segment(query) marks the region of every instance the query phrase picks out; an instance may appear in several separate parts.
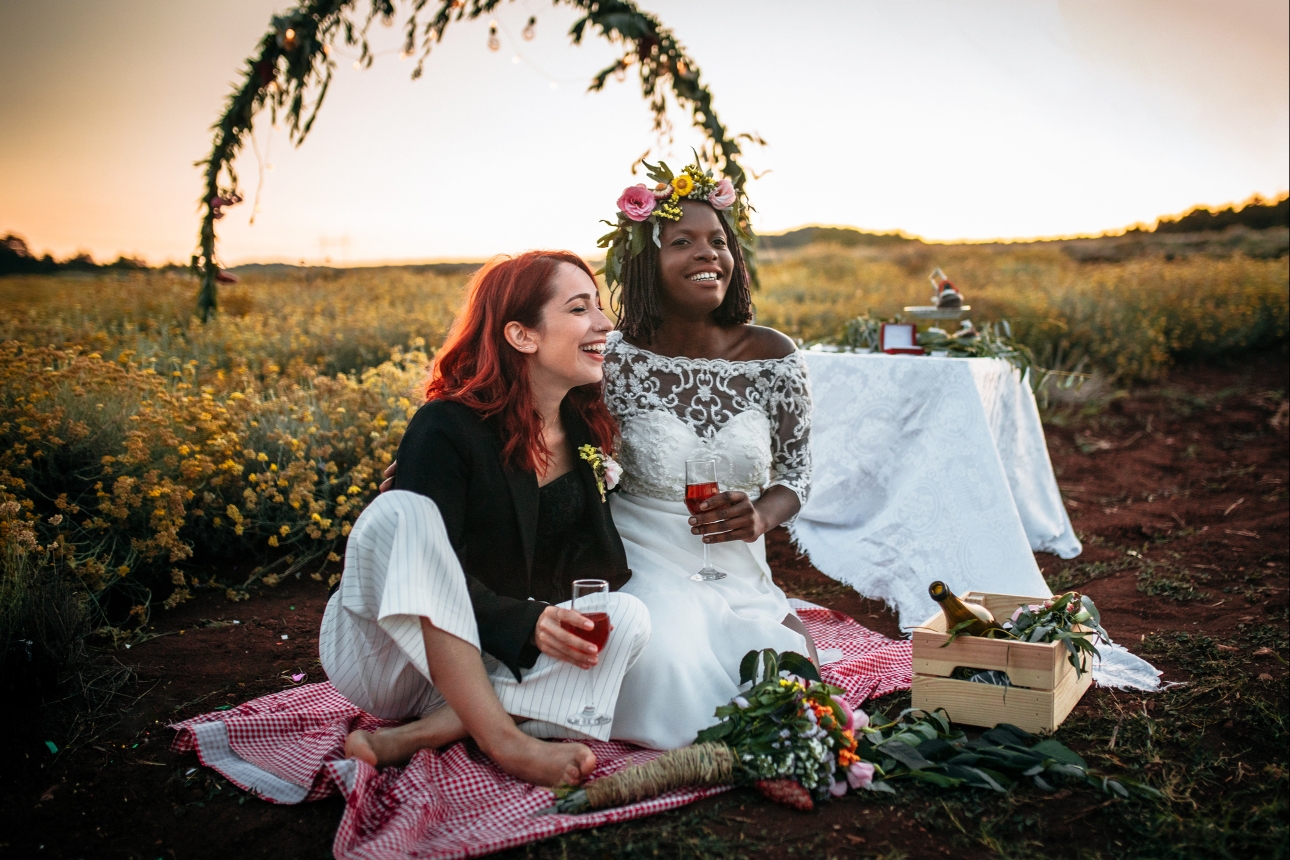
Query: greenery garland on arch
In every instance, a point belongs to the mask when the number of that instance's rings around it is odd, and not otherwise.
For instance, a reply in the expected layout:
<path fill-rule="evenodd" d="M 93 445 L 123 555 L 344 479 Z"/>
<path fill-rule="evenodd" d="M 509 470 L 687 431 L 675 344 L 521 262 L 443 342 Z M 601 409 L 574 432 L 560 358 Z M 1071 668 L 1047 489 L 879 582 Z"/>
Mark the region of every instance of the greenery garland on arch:
<path fill-rule="evenodd" d="M 372 22 L 394 23 L 396 0 L 371 0 L 366 15 L 359 20 L 358 0 L 305 0 L 292 10 L 272 19 L 271 26 L 246 64 L 243 82 L 229 97 L 223 116 L 215 123 L 213 149 L 205 162 L 205 182 L 198 250 L 191 263 L 203 281 L 198 299 L 198 314 L 204 323 L 215 309 L 220 268 L 216 254 L 215 222 L 223 215 L 223 209 L 242 200 L 233 163 L 252 128 L 254 117 L 267 106 L 275 122 L 281 112 L 288 121 L 291 139 L 298 147 L 310 132 L 336 69 L 331 46 L 338 37 L 360 50 L 359 63 L 369 68 L 373 60 L 367 35 Z M 568 32 L 574 45 L 580 45 L 589 25 L 622 50 L 620 58 L 591 78 L 590 91 L 602 90 L 609 76 L 637 65 L 642 94 L 653 113 L 654 129 L 660 136 L 669 133 L 667 81 L 677 102 L 689 106 L 693 123 L 706 137 L 703 155 L 742 191 L 747 176 L 738 161 L 740 140 L 757 140 L 749 135 L 732 136 L 715 114 L 711 92 L 700 80 L 700 68 L 661 21 L 626 0 L 552 0 L 552 5 L 570 5 L 583 13 Z M 501 0 L 405 0 L 410 9 L 404 28 L 403 56 L 419 54 L 412 78 L 420 78 L 426 58 L 453 21 L 478 18 L 499 8 Z"/>

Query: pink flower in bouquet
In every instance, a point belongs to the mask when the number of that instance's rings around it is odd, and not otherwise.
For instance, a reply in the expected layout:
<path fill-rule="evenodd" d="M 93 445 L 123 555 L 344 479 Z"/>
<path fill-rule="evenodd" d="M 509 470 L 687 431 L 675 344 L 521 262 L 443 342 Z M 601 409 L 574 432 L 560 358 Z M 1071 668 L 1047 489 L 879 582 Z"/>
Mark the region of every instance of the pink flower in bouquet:
<path fill-rule="evenodd" d="M 1037 613 L 1051 607 L 1051 602 L 1044 604 L 1035 604 L 1019 606 L 1014 612 L 1011 617 L 1011 623 L 1015 624 L 1017 620 L 1023 611 L 1031 612 L 1032 614 Z"/>
<path fill-rule="evenodd" d="M 848 791 L 848 783 L 845 781 L 831 782 L 829 788 L 829 792 L 832 797 L 841 797 Z"/>
<path fill-rule="evenodd" d="M 708 196 L 708 201 L 715 209 L 722 210 L 727 209 L 736 201 L 736 192 L 731 181 L 727 178 L 723 178 L 717 184 L 713 190 Z"/>
<path fill-rule="evenodd" d="M 866 712 L 857 709 L 853 713 L 853 725 L 852 727 L 855 732 L 860 732 L 869 726 L 870 722 Z"/>
<path fill-rule="evenodd" d="M 654 196 L 642 183 L 625 189 L 617 202 L 618 207 L 629 219 L 639 222 L 648 219 L 654 210 L 656 201 Z"/>
<path fill-rule="evenodd" d="M 847 770 L 847 783 L 854 789 L 867 789 L 871 787 L 875 770 L 874 765 L 864 761 L 859 761 L 851 764 Z"/>

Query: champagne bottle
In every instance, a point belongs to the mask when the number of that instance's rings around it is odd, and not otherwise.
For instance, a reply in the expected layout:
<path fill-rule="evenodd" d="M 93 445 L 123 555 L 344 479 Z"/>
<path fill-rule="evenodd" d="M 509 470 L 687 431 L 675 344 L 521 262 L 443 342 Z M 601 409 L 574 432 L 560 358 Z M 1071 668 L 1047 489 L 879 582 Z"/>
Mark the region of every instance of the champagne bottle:
<path fill-rule="evenodd" d="M 947 631 L 952 631 L 961 624 L 968 622 L 967 626 L 959 630 L 962 635 L 985 636 L 990 629 L 1002 629 L 986 608 L 966 604 L 950 591 L 944 582 L 938 580 L 929 585 L 929 595 L 938 603 L 947 622 Z"/>

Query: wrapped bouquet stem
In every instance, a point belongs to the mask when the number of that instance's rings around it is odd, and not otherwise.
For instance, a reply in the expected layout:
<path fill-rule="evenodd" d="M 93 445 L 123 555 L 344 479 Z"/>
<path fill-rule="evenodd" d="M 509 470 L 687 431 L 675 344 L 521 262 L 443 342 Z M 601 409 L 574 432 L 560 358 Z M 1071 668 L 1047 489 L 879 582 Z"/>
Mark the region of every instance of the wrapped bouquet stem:
<path fill-rule="evenodd" d="M 691 746 L 669 751 L 647 763 L 630 767 L 570 792 L 563 792 L 552 812 L 578 812 L 622 806 L 650 799 L 677 788 L 734 785 L 737 760 L 730 748 L 720 743 L 698 743 Z"/>

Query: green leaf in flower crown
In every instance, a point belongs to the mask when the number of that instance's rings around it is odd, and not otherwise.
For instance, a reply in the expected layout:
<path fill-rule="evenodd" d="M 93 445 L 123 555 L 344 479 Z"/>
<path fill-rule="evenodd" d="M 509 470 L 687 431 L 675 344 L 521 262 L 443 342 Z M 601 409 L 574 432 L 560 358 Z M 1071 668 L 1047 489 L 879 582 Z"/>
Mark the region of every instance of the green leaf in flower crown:
<path fill-rule="evenodd" d="M 790 673 L 814 682 L 821 682 L 821 678 L 815 665 L 811 663 L 809 659 L 800 654 L 790 651 L 779 655 L 779 669 L 788 671 Z"/>
<path fill-rule="evenodd" d="M 629 248 L 630 256 L 634 257 L 640 253 L 644 248 L 647 240 L 647 229 L 641 224 L 635 224 L 629 229 L 630 235 Z"/>
<path fill-rule="evenodd" d="M 641 162 L 646 169 L 647 176 L 656 183 L 671 183 L 674 178 L 674 174 L 668 167 L 665 162 L 660 161 L 657 165 L 652 165 L 647 162 L 643 161 Z"/>

